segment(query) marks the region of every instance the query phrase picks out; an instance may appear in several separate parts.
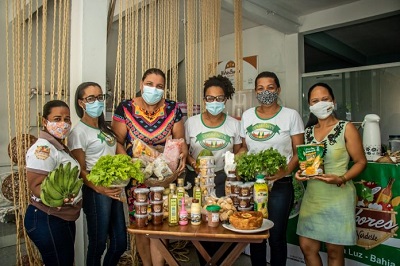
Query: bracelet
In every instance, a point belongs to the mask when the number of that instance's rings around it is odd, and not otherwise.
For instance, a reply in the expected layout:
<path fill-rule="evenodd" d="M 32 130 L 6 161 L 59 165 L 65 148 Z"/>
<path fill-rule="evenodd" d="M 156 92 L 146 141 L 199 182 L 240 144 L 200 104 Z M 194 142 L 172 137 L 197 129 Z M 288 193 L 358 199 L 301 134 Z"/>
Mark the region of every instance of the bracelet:
<path fill-rule="evenodd" d="M 196 162 L 194 161 L 189 165 L 194 169 L 195 168 Z"/>
<path fill-rule="evenodd" d="M 345 185 L 347 181 L 346 177 L 344 176 L 346 175 L 342 175 L 338 177 L 342 180 L 342 183 L 339 184 L 338 182 L 337 186 L 340 187 L 343 183 Z"/>

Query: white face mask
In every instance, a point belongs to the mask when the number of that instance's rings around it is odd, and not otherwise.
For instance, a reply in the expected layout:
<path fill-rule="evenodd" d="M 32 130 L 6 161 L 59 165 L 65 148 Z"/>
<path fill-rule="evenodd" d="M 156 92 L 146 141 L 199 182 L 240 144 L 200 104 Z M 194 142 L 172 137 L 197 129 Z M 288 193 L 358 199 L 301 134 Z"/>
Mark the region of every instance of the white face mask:
<path fill-rule="evenodd" d="M 332 102 L 325 101 L 321 101 L 311 106 L 310 107 L 310 112 L 314 114 L 317 118 L 322 119 L 324 119 L 331 115 L 333 111 L 334 107 L 334 103 Z"/>

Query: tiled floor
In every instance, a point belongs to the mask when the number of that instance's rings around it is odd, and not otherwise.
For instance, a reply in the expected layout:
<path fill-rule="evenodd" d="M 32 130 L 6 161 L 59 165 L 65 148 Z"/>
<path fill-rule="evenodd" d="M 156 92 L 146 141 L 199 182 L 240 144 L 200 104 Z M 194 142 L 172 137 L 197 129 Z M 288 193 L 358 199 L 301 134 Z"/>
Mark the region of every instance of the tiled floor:
<path fill-rule="evenodd" d="M 192 244 L 188 244 L 186 247 L 186 248 L 189 252 L 190 253 L 184 255 L 187 256 L 188 260 L 189 261 L 180 261 L 180 264 L 183 266 L 200 266 L 195 248 Z M 248 255 L 242 254 L 233 265 L 234 266 L 244 266 L 251 265 L 250 258 Z M 182 256 L 182 258 L 187 258 Z"/>
<path fill-rule="evenodd" d="M 0 254 L 1 262 L 0 264 L 3 266 L 12 266 L 16 265 L 16 227 L 15 223 L 9 222 L 11 223 L 0 223 Z M 21 249 L 24 250 L 24 244 L 22 244 Z"/>

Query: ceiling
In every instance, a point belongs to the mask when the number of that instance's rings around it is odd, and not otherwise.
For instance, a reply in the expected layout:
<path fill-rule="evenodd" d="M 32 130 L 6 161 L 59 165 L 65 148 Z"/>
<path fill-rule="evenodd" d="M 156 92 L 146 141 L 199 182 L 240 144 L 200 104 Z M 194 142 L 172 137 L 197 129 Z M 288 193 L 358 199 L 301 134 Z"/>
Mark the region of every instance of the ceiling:
<path fill-rule="evenodd" d="M 400 62 L 400 7 L 398 11 L 379 18 L 333 29 L 329 29 L 304 35 L 305 72 L 312 72 L 387 63 Z M 242 25 L 243 30 L 261 25 L 265 25 L 287 34 L 297 33 L 301 25 L 302 17 L 317 12 L 357 2 L 361 0 L 242 0 L 242 12 L 243 16 Z M 233 7 L 232 0 L 222 0 L 221 27 L 220 36 L 233 33 Z"/>

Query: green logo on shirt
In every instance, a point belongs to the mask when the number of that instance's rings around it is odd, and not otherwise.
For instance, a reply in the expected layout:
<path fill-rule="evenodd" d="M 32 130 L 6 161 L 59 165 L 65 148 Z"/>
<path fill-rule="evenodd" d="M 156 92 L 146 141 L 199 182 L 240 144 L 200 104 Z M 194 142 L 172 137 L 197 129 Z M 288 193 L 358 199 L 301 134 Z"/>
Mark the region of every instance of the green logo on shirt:
<path fill-rule="evenodd" d="M 264 141 L 270 139 L 277 133 L 279 134 L 279 132 L 280 128 L 276 125 L 268 123 L 258 123 L 258 124 L 247 126 L 246 131 L 250 138 L 256 141 Z"/>
<path fill-rule="evenodd" d="M 212 131 L 204 133 L 199 133 L 196 137 L 196 142 L 199 142 L 202 147 L 211 151 L 215 151 L 224 149 L 231 141 L 231 138 L 227 135 L 217 131 Z"/>
<path fill-rule="evenodd" d="M 100 139 L 102 144 L 105 141 L 108 146 L 110 146 L 110 147 L 115 145 L 115 140 L 116 142 L 115 138 L 112 137 L 101 131 L 100 131 L 98 135 L 97 134 L 98 139 Z"/>

